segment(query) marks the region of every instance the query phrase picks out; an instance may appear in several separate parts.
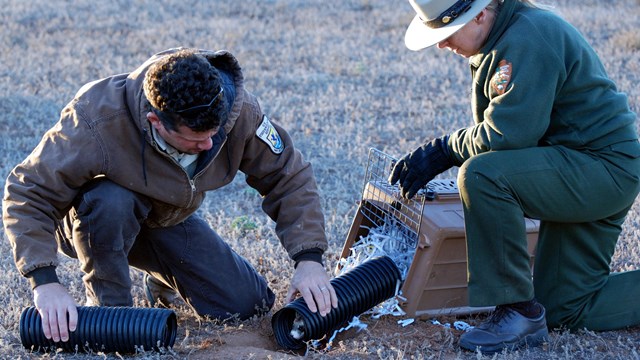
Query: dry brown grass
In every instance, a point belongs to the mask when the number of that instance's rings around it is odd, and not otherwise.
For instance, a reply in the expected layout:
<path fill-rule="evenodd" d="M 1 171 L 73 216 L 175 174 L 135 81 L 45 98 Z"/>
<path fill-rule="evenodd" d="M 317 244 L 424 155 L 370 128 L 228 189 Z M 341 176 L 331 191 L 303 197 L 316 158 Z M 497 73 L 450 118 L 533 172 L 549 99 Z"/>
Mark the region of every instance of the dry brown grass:
<path fill-rule="evenodd" d="M 4 180 L 13 166 L 22 160 L 38 141 L 42 133 L 56 121 L 60 110 L 82 84 L 94 79 L 131 70 L 153 53 L 169 47 L 184 46 L 231 50 L 244 66 L 247 87 L 260 97 L 265 111 L 288 129 L 306 158 L 313 163 L 320 187 L 331 248 L 328 254 L 328 269 L 333 269 L 360 197 L 367 151 L 371 146 L 398 156 L 419 144 L 423 139 L 454 130 L 470 122 L 468 92 L 470 81 L 465 61 L 453 55 L 432 49 L 410 53 L 403 45 L 404 30 L 414 14 L 407 1 L 373 0 L 348 0 L 334 1 L 302 0 L 216 1 L 172 0 L 157 2 L 137 0 L 92 1 L 36 0 L 0 0 L 0 43 L 4 50 L 0 55 L 0 174 Z M 637 0 L 601 1 L 564 0 L 551 3 L 586 35 L 603 59 L 610 75 L 628 95 L 634 111 L 640 112 L 640 55 L 637 31 L 640 26 L 640 5 Z M 215 202 L 207 202 L 201 212 L 211 225 L 268 278 L 278 297 L 275 309 L 282 307 L 292 269 L 274 234 L 273 225 L 260 210 L 260 197 L 237 178 Z M 370 322 L 367 332 L 345 336 L 330 353 L 309 353 L 308 358 L 427 359 L 470 359 L 482 356 L 461 352 L 455 344 L 460 333 L 422 321 L 403 329 L 391 319 Z M 268 318 L 256 319 L 239 324 L 219 324 L 195 319 L 187 309 L 179 308 L 179 335 L 173 352 L 164 355 L 142 354 L 130 357 L 144 359 L 226 357 L 212 351 L 242 334 L 257 334 L 268 350 L 228 356 L 282 359 L 288 355 L 274 351 Z M 542 349 L 495 356 L 499 359 L 620 359 L 639 358 L 639 328 L 603 333 L 552 333 L 552 342 Z M 0 357 L 15 359 L 39 358 L 22 349 L 18 333 L 18 318 L 22 309 L 33 302 L 26 281 L 15 271 L 8 242 L 0 242 L 0 288 L 4 289 L 0 304 Z M 615 271 L 637 269 L 640 264 L 640 209 L 637 203 L 629 215 L 612 266 Z M 82 278 L 75 261 L 61 258 L 60 276 L 79 302 L 83 302 Z M 113 354 L 74 355 L 61 353 L 41 356 L 55 359 L 121 358 Z M 229 225 L 240 217 L 258 226 L 254 229 Z M 133 288 L 136 305 L 146 306 L 140 286 Z M 140 273 L 132 271 L 136 284 L 140 284 Z"/>

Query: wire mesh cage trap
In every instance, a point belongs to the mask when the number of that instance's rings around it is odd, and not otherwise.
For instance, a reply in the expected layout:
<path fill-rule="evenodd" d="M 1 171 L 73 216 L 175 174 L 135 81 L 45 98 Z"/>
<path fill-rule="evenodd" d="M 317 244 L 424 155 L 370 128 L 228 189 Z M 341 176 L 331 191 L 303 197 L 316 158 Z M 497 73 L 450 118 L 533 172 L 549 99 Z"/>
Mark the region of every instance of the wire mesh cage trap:
<path fill-rule="evenodd" d="M 472 308 L 468 306 L 466 244 L 463 212 L 456 181 L 452 179 L 434 179 L 411 200 L 403 199 L 397 185 L 389 185 L 388 178 L 397 159 L 377 149 L 371 149 L 368 157 L 361 199 L 345 241 L 336 273 L 349 264 L 347 260 L 361 256 L 361 251 L 370 251 L 373 246 L 384 249 L 386 254 L 390 250 L 402 252 L 409 259 L 403 264 L 396 263 L 403 274 L 403 283 L 397 297 L 399 306 L 406 317 L 428 317 L 438 314 L 465 314 L 489 310 L 489 308 Z M 532 265 L 539 224 L 536 220 L 525 219 L 530 257 Z M 382 232 L 386 234 L 379 243 L 372 243 L 369 238 Z M 400 259 L 401 255 L 393 258 Z"/>

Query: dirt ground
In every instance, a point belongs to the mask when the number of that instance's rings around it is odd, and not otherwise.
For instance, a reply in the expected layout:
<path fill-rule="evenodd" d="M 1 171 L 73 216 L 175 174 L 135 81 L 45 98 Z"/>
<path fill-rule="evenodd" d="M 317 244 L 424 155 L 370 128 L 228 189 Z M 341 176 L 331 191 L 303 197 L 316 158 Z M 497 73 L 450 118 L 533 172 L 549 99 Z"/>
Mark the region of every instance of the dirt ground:
<path fill-rule="evenodd" d="M 293 359 L 299 358 L 322 359 L 415 359 L 438 358 L 453 359 L 478 358 L 476 354 L 464 352 L 457 347 L 458 338 L 464 331 L 453 326 L 456 321 L 471 325 L 484 318 L 487 314 L 478 314 L 466 316 L 441 316 L 429 319 L 418 319 L 406 325 L 400 323 L 406 318 L 390 315 L 386 315 L 375 319 L 369 314 L 363 314 L 358 317 L 362 328 L 353 327 L 336 333 L 332 332 L 323 339 L 309 342 L 305 348 L 297 351 L 289 350 L 280 346 L 275 338 L 272 323 L 272 314 L 232 324 L 215 324 L 197 319 L 189 314 L 187 309 L 177 309 L 179 314 L 178 333 L 170 358 L 205 360 L 210 359 Z M 527 358 L 537 358 L 529 352 Z M 326 340 L 333 336 L 331 343 Z M 541 355 L 540 359 L 549 358 Z"/>
<path fill-rule="evenodd" d="M 385 316 L 379 319 L 371 319 L 363 315 L 360 320 L 367 325 L 364 330 L 351 329 L 338 333 L 330 345 L 321 340 L 315 349 L 311 344 L 301 351 L 296 352 L 281 348 L 274 337 L 270 315 L 250 324 L 222 329 L 216 333 L 214 337 L 201 337 L 199 346 L 193 347 L 186 354 L 181 351 L 179 344 L 175 345 L 173 350 L 178 357 L 187 357 L 191 359 L 293 359 L 302 357 L 317 358 L 388 358 L 391 356 L 371 352 L 371 345 L 379 347 L 393 347 L 394 342 L 406 347 L 398 351 L 398 358 L 405 358 L 410 354 L 418 352 L 424 354 L 451 351 L 452 345 L 463 331 L 447 326 L 447 322 L 453 325 L 454 318 L 442 318 L 438 321 L 445 325 L 434 324 L 430 321 L 418 320 L 404 327 L 398 323 L 399 317 Z M 181 341 L 180 336 L 177 341 Z"/>
<path fill-rule="evenodd" d="M 213 325 L 188 316 L 179 326 L 176 342 L 167 358 L 202 360 L 209 359 L 296 359 L 300 358 L 315 359 L 511 359 L 588 359 L 603 358 L 601 354 L 607 354 L 607 359 L 638 359 L 637 345 L 640 341 L 639 327 L 613 332 L 588 332 L 570 333 L 558 330 L 550 332 L 550 341 L 541 347 L 494 355 L 482 355 L 461 350 L 457 344 L 460 336 L 464 331 L 455 327 L 454 323 L 460 320 L 464 324 L 475 325 L 486 317 L 487 313 L 462 316 L 441 316 L 429 319 L 418 319 L 405 326 L 399 323 L 404 318 L 388 315 L 375 320 L 366 314 L 359 316 L 361 323 L 367 326 L 362 330 L 353 328 L 336 334 L 330 345 L 325 340 L 318 341 L 297 352 L 280 347 L 275 338 L 271 322 L 271 315 L 245 321 L 239 324 Z"/>

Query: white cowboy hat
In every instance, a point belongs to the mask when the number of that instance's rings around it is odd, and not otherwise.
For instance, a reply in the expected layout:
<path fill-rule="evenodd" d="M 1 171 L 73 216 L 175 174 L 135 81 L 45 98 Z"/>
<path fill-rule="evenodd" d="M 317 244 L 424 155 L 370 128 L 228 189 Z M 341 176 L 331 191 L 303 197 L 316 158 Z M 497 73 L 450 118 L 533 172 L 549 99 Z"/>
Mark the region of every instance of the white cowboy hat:
<path fill-rule="evenodd" d="M 420 50 L 434 45 L 439 42 L 444 40 L 453 34 L 469 22 L 487 6 L 492 2 L 490 0 L 408 0 L 417 14 L 407 29 L 405 36 L 405 46 L 411 50 Z"/>

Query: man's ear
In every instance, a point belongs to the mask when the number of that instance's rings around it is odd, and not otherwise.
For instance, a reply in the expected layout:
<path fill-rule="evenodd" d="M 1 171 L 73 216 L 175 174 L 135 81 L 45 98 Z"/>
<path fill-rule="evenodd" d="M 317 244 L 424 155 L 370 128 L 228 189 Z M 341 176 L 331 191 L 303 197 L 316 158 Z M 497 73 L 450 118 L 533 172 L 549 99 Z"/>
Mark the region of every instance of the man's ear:
<path fill-rule="evenodd" d="M 161 122 L 157 115 L 153 112 L 151 111 L 147 113 L 146 116 L 148 120 L 152 125 L 154 127 L 157 129 L 160 125 L 161 127 Z"/>

